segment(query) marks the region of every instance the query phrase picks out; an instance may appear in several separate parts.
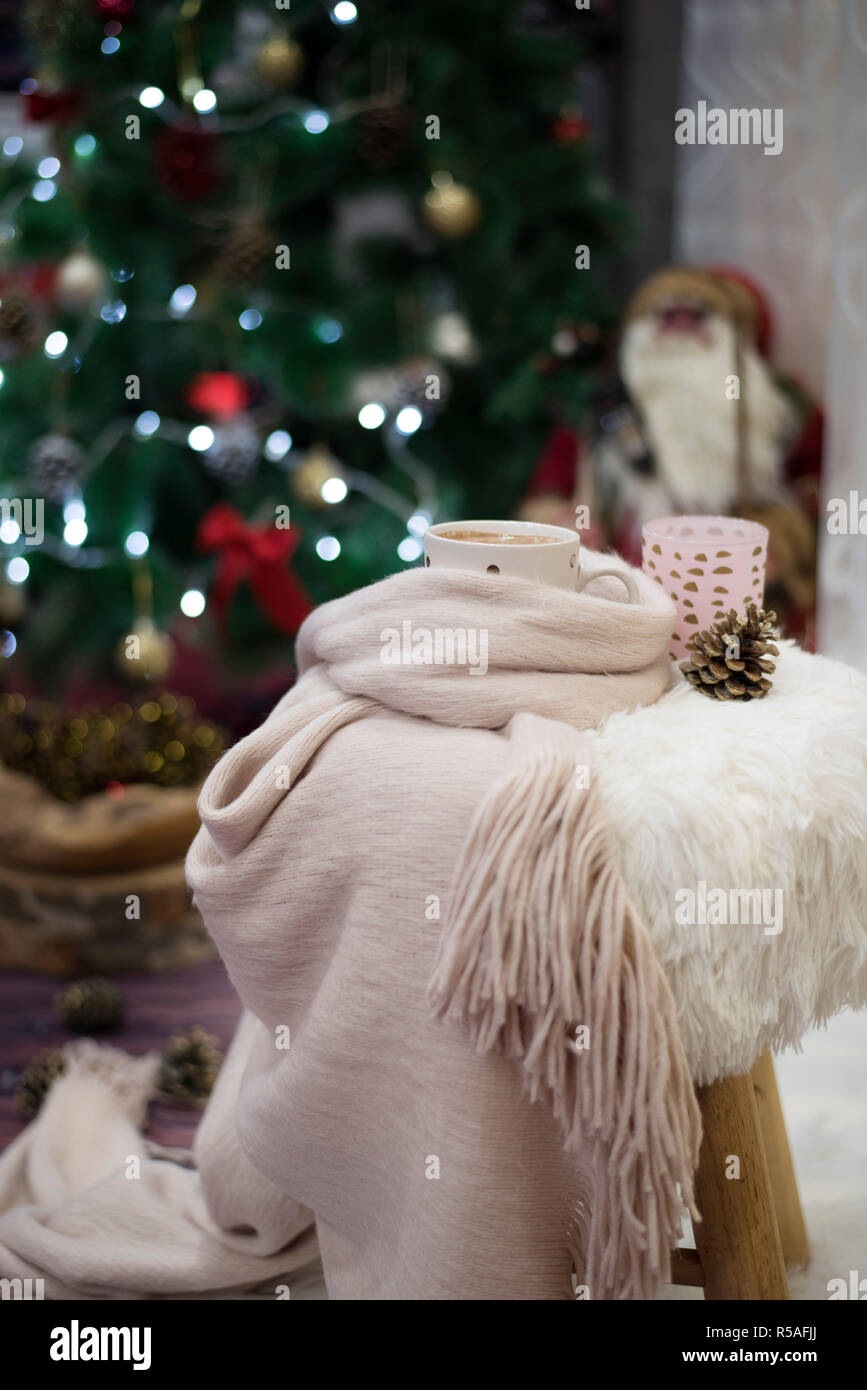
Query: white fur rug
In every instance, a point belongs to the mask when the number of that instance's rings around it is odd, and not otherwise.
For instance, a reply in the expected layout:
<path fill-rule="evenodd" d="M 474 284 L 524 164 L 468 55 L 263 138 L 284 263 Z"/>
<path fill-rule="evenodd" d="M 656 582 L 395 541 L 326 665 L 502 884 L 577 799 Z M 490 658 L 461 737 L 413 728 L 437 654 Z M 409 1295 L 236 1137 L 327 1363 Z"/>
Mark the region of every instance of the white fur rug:
<path fill-rule="evenodd" d="M 798 1043 L 806 1031 L 848 1005 L 859 1009 L 867 1003 L 867 678 L 844 665 L 783 642 L 769 696 L 760 701 L 721 703 L 703 698 L 680 678 L 675 688 L 654 705 L 612 717 L 595 736 L 601 784 L 627 885 L 646 921 L 676 997 L 681 1030 L 694 1077 L 702 1085 L 724 1075 L 746 1071 L 766 1045 L 775 1051 Z M 711 902 L 713 889 L 739 921 L 713 924 L 712 911 L 702 912 L 703 894 Z M 682 922 L 695 899 L 691 923 Z"/>

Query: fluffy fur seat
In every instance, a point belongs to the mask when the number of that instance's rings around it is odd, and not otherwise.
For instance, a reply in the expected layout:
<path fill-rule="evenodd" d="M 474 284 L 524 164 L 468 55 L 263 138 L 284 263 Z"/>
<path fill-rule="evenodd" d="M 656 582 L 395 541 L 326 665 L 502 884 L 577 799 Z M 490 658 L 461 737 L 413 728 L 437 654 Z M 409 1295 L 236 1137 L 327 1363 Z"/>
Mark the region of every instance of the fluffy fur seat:
<path fill-rule="evenodd" d="M 772 691 L 763 701 L 714 703 L 700 697 L 682 680 L 655 704 L 610 718 L 595 735 L 600 781 L 624 876 L 676 998 L 679 1023 L 693 1075 L 699 1084 L 748 1069 L 764 1047 L 797 1046 L 805 1031 L 845 1007 L 863 1007 L 867 1001 L 867 680 L 847 666 L 783 642 Z M 761 889 L 782 907 L 774 924 L 721 924 L 685 923 L 691 892 L 699 904 L 701 883 L 726 895 Z"/>

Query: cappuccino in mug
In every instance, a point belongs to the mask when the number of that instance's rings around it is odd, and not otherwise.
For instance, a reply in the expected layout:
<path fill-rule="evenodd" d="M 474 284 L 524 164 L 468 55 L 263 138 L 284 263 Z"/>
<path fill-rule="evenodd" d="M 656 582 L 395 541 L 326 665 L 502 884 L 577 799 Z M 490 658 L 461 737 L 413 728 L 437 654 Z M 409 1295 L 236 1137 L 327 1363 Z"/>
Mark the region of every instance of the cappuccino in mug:
<path fill-rule="evenodd" d="M 479 520 L 442 522 L 427 528 L 424 537 L 425 566 L 429 568 L 450 569 L 494 577 L 507 576 L 550 584 L 580 593 L 593 579 L 605 576 L 615 576 L 624 587 L 629 603 L 639 603 L 638 589 L 633 576 L 626 570 L 611 568 L 582 571 L 580 563 L 580 536 L 575 530 L 548 524 L 522 521 L 477 519 Z"/>
<path fill-rule="evenodd" d="M 527 545 L 550 544 L 557 543 L 559 538 L 553 535 L 543 534 L 519 534 L 488 531 L 441 529 L 437 533 L 440 537 L 451 540 L 492 544 Z"/>

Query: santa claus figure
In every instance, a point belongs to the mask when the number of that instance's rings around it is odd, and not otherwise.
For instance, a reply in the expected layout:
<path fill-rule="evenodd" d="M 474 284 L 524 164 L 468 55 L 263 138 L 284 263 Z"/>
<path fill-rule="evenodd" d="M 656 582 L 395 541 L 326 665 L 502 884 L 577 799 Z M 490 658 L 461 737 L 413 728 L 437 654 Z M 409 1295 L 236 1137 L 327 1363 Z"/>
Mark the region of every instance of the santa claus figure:
<path fill-rule="evenodd" d="M 735 514 L 761 521 L 771 531 L 767 601 L 782 608 L 789 631 L 808 636 L 815 589 L 815 523 L 821 417 L 812 402 L 791 382 L 775 374 L 768 361 L 771 324 L 767 307 L 755 286 L 736 271 L 671 266 L 656 273 L 640 286 L 626 310 L 619 354 L 621 388 L 604 403 L 590 468 L 596 510 L 610 544 L 639 563 L 641 526 L 653 518 L 678 513 Z"/>

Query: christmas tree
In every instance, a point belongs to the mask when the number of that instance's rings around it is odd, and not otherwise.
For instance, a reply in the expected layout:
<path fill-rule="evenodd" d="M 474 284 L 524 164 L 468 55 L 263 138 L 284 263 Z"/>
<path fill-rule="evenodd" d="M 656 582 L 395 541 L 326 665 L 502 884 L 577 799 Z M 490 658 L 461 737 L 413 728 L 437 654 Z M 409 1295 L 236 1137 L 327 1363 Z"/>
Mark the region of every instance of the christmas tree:
<path fill-rule="evenodd" d="M 171 682 L 172 649 L 185 644 L 256 671 L 277 652 L 288 658 L 292 634 L 310 606 L 418 561 L 424 527 L 434 519 L 513 514 L 555 424 L 579 421 L 588 401 L 601 326 L 614 315 L 603 266 L 621 238 L 622 214 L 595 166 L 593 140 L 579 107 L 578 63 L 593 51 L 599 20 L 569 3 L 510 0 L 358 0 L 244 0 L 26 0 L 21 16 L 34 61 L 22 88 L 22 133 L 6 138 L 2 156 L 0 299 L 2 554 L 0 628 L 8 691 L 29 679 L 60 695 L 72 674 Z"/>

